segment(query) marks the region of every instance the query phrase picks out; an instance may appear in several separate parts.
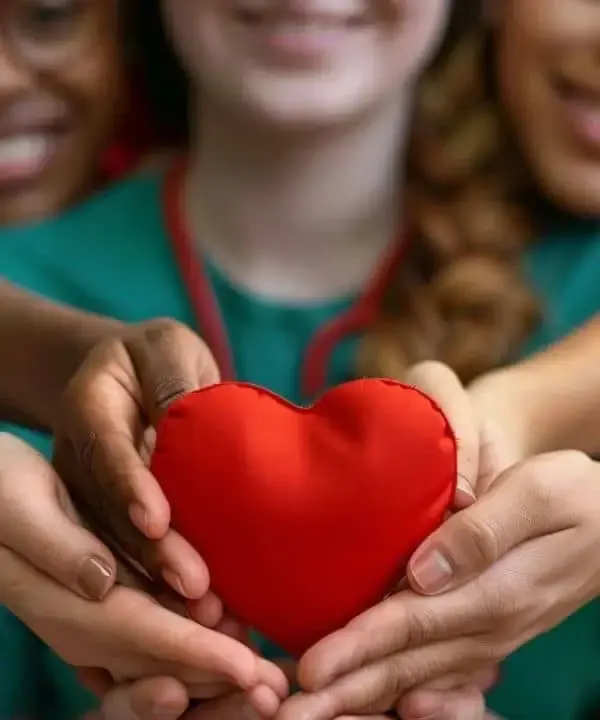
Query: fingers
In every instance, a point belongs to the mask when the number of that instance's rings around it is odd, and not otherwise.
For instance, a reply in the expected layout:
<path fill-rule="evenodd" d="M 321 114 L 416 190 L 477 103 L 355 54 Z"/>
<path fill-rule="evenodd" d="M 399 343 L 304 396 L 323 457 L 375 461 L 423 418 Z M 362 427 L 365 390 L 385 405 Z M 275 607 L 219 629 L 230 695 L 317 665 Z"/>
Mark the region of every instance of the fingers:
<path fill-rule="evenodd" d="M 225 680 L 245 690 L 252 688 L 261 683 L 279 685 L 285 683 L 282 673 L 273 666 L 264 667 L 264 662 L 253 653 L 251 649 L 234 639 L 215 631 L 200 626 L 191 620 L 177 616 L 149 600 L 132 605 L 129 599 L 122 600 L 121 595 L 134 592 L 124 588 L 116 588 L 106 600 L 106 621 L 113 617 L 111 632 L 117 640 L 135 648 L 141 657 L 153 658 L 158 667 L 177 669 L 175 675 L 187 683 L 213 683 Z M 130 614 L 119 613 L 119 623 L 116 619 L 117 610 L 124 601 Z M 146 675 L 153 665 L 141 668 Z M 134 631 L 131 626 L 133 618 L 136 624 Z"/>
<path fill-rule="evenodd" d="M 238 693 L 223 698 L 199 704 L 198 706 L 186 713 L 183 720 L 258 720 L 260 717 L 252 706 L 248 704 L 244 696 Z"/>
<path fill-rule="evenodd" d="M 204 626 L 210 628 L 216 628 L 224 620 L 224 608 L 220 599 L 213 593 L 209 591 L 201 599 L 189 601 L 186 605 L 187 611 L 192 619 Z M 239 639 L 238 634 L 241 630 L 241 626 L 236 623 L 233 632 L 224 632 L 231 637 L 235 637 Z M 219 628 L 222 632 L 224 630 Z"/>
<path fill-rule="evenodd" d="M 277 695 L 272 689 L 265 685 L 260 685 L 247 692 L 247 700 L 248 706 L 253 708 L 258 716 L 264 718 L 270 718 L 275 716 L 280 708 L 282 698 Z"/>
<path fill-rule="evenodd" d="M 152 425 L 156 426 L 165 411 L 174 400 L 192 391 L 219 382 L 219 372 L 215 361 L 208 347 L 200 337 L 184 325 L 168 320 L 158 320 L 148 324 L 144 330 L 131 336 L 126 345 L 141 386 L 144 409 Z"/>
<path fill-rule="evenodd" d="M 163 539 L 150 546 L 146 545 L 142 552 L 144 568 L 153 566 L 159 568 L 162 578 L 180 595 L 191 600 L 201 600 L 208 591 L 209 583 L 209 573 L 206 565 L 197 551 L 180 535 L 173 530 L 169 530 Z M 217 609 L 213 601 L 213 610 Z"/>
<path fill-rule="evenodd" d="M 115 552 L 133 558 L 156 579 L 162 577 L 177 591 L 190 599 L 200 598 L 207 589 L 208 573 L 198 554 L 186 543 L 167 537 L 170 520 L 170 508 L 160 487 L 147 467 L 148 449 L 152 442 L 147 429 L 147 422 L 156 423 L 171 402 L 186 392 L 219 380 L 216 366 L 207 347 L 194 332 L 175 322 L 161 320 L 134 327 L 121 337 L 97 347 L 90 355 L 70 384 L 64 397 L 54 461 L 84 519 Z M 165 540 L 164 545 L 156 546 L 147 540 Z"/>
<path fill-rule="evenodd" d="M 421 545 L 410 560 L 407 573 L 412 588 L 424 594 L 436 594 L 457 587 L 485 570 L 514 548 L 527 540 L 549 533 L 569 529 L 575 522 L 569 486 L 571 478 L 561 477 L 561 457 L 573 461 L 575 454 L 557 453 L 536 458 L 509 469 L 498 478 L 490 490 L 472 506 L 451 518 Z M 593 465 L 584 455 L 577 463 Z M 571 461 L 569 468 L 571 473 L 578 474 Z"/>
<path fill-rule="evenodd" d="M 457 689 L 441 691 L 431 690 L 425 690 L 405 696 L 396 706 L 396 710 L 404 720 L 485 720 L 485 701 L 482 693 L 478 688 L 471 686 L 465 686 Z"/>
<path fill-rule="evenodd" d="M 209 573 L 199 553 L 177 533 L 169 529 L 160 541 L 150 541 L 133 524 L 120 500 L 105 493 L 104 487 L 90 478 L 82 490 L 81 466 L 76 463 L 73 452 L 58 440 L 55 446 L 54 465 L 61 477 L 72 490 L 77 510 L 93 532 L 107 544 L 116 555 L 126 563 L 132 557 L 155 581 L 168 583 L 178 594 L 189 599 L 199 599 L 206 593 L 209 583 Z M 104 454 L 103 445 L 95 445 L 96 469 L 104 467 L 103 476 L 110 477 L 111 470 L 108 465 L 103 463 Z M 112 449 L 129 445 L 121 436 L 112 440 Z"/>
<path fill-rule="evenodd" d="M 145 465 L 139 451 L 144 445 L 146 421 L 143 410 L 143 398 L 135 368 L 124 344 L 119 338 L 103 344 L 94 349 L 69 384 L 63 397 L 57 436 L 67 457 L 72 454 L 72 494 L 86 496 L 86 492 L 93 488 L 126 515 L 128 510 L 134 514 L 138 529 L 149 537 L 157 539 L 163 536 L 169 526 L 170 516 L 169 506 L 159 486 Z"/>
<path fill-rule="evenodd" d="M 185 686 L 173 678 L 163 677 L 154 678 L 141 680 L 133 683 L 124 683 L 116 685 L 107 693 L 102 702 L 102 720 L 144 720 L 175 719 L 180 717 L 188 707 L 188 696 Z"/>
<path fill-rule="evenodd" d="M 480 720 L 484 717 L 485 707 L 483 694 L 495 684 L 498 674 L 497 667 L 480 670 L 470 675 L 464 674 L 453 674 L 444 677 L 408 692 L 396 703 L 396 710 L 403 720 L 460 720 L 472 717 Z"/>
<path fill-rule="evenodd" d="M 278 689 L 285 681 L 282 672 L 271 666 L 266 671 L 263 662 L 247 646 L 220 633 L 202 627 L 161 607 L 151 598 L 137 591 L 117 585 L 100 604 L 91 604 L 59 586 L 8 550 L 0 547 L 0 600 L 68 663 L 75 666 L 108 668 L 116 676 L 134 679 L 149 676 L 165 675 L 177 677 L 181 682 L 211 684 L 227 682 L 244 690 L 271 683 Z"/>
<path fill-rule="evenodd" d="M 111 552 L 96 538 L 73 521 L 67 513 L 67 503 L 61 483 L 54 471 L 42 457 L 15 437 L 0 434 L 0 543 L 13 550 L 62 585 L 88 599 L 99 600 L 105 596 L 114 584 L 116 575 L 116 564 Z"/>
<path fill-rule="evenodd" d="M 284 703 L 278 715 L 278 720 L 331 720 L 345 714 L 367 714 L 385 712 L 396 703 L 397 699 L 413 688 L 452 672 L 459 671 L 470 672 L 469 663 L 481 662 L 480 649 L 469 637 L 443 643 L 433 644 L 404 653 L 400 656 L 388 657 L 335 680 L 332 684 L 316 692 L 308 694 L 299 693 Z M 462 659 L 462 665 L 457 662 L 457 658 Z"/>
<path fill-rule="evenodd" d="M 304 655 L 299 664 L 299 681 L 302 688 L 311 691 L 321 690 L 337 678 L 371 663 L 377 662 L 389 655 L 415 647 L 438 642 L 447 638 L 482 632 L 486 629 L 488 608 L 474 603 L 472 595 L 467 593 L 467 588 L 435 597 L 421 597 L 410 591 L 397 594 L 363 613 L 342 629 L 319 642 Z"/>
<path fill-rule="evenodd" d="M 479 428 L 469 396 L 454 372 L 447 366 L 437 362 L 430 361 L 417 364 L 408 371 L 405 381 L 421 390 L 437 403 L 446 416 L 455 434 L 457 445 L 457 461 L 458 483 L 456 502 L 458 508 L 465 507 L 473 502 L 477 485 L 479 454 Z"/>

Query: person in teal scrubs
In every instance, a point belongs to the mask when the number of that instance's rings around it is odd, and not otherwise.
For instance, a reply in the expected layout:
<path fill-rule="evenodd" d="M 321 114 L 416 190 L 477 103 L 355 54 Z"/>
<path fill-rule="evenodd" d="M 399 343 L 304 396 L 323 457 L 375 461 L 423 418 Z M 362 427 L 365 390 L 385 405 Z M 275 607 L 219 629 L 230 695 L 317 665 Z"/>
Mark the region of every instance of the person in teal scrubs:
<path fill-rule="evenodd" d="M 446 9 L 455 13 L 454 25 L 463 26 L 470 3 L 406 0 L 399 15 L 395 7 L 322 11 L 282 12 L 242 5 L 234 9 L 174 1 L 164 7 L 173 37 L 201 100 L 193 130 L 196 150 L 187 164 L 141 174 L 49 223 L 3 230 L 2 276 L 53 299 L 131 322 L 167 315 L 198 329 L 211 347 L 224 376 L 260 383 L 299 403 L 309 402 L 324 388 L 360 374 L 401 375 L 409 363 L 433 356 L 446 361 L 466 380 L 559 339 L 592 316 L 600 304 L 595 274 L 600 245 L 591 199 L 597 165 L 580 144 L 590 143 L 589 103 L 545 100 L 554 84 L 544 85 L 544 49 L 572 42 L 579 53 L 592 52 L 585 41 L 593 19 L 574 6 L 565 18 L 556 3 L 544 11 L 532 0 L 505 2 L 499 15 L 503 76 L 507 106 L 518 105 L 510 88 L 514 36 L 539 51 L 527 67 L 539 67 L 542 118 L 548 121 L 547 145 L 538 157 L 523 138 L 519 138 L 543 191 L 564 203 L 566 213 L 556 217 L 524 203 L 528 177 L 517 172 L 520 153 L 510 156 L 494 122 L 494 107 L 457 68 L 476 70 L 467 42 L 458 56 L 445 48 L 426 73 L 406 177 L 398 177 L 398 164 L 412 110 L 414 77 L 432 54 Z M 596 609 L 594 604 L 516 654 L 507 667 L 526 657 L 517 674 L 528 696 L 505 675 L 491 706 L 509 718 L 575 720 L 596 703 Z M 406 181 L 412 190 L 399 223 L 396 183 Z M 589 91 L 589 81 L 574 76 L 565 59 L 565 85 Z M 539 665 L 531 664 L 526 654 L 539 642 L 550 642 Z M 579 119 L 572 125 L 558 120 L 566 103 Z M 542 301 L 542 319 L 534 333 L 534 294 Z M 30 434 L 28 439 L 49 453 L 50 439 Z M 525 221 L 542 218 L 538 241 Z M 551 180 L 569 175 L 568 196 Z M 566 672 L 561 663 L 566 653 L 576 657 Z M 512 113 L 522 124 L 530 106 Z M 418 39 L 420 50 L 410 57 L 405 53 Z M 474 145 L 464 148 L 463 129 Z M 461 106 L 474 94 L 472 108 Z"/>
<path fill-rule="evenodd" d="M 86 197 L 106 180 L 104 162 L 108 150 L 117 134 L 124 111 L 125 94 L 122 24 L 125 20 L 125 5 L 119 0 L 83 2 L 76 0 L 52 3 L 41 0 L 3 0 L 0 14 L 0 227 L 13 227 L 53 216 Z M 39 716 L 41 706 L 50 718 L 63 717 L 63 710 L 54 706 L 52 698 L 59 692 L 61 682 L 54 671 L 57 662 L 25 627 L 0 607 L 0 718 Z M 76 707 L 77 692 L 70 694 Z"/>

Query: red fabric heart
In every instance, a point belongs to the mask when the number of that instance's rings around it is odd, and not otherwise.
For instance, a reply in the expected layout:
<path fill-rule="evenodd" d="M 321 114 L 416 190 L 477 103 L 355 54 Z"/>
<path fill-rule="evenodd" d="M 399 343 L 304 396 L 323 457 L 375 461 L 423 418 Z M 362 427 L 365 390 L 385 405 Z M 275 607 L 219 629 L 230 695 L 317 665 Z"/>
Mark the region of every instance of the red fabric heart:
<path fill-rule="evenodd" d="M 252 626 L 295 657 L 381 599 L 403 575 L 408 559 L 423 539 L 438 527 L 452 501 L 456 483 L 456 441 L 447 420 L 433 401 L 415 389 L 390 380 L 357 380 L 331 390 L 311 408 L 299 408 L 267 390 L 246 384 L 224 383 L 192 393 L 173 403 L 159 427 L 151 468 L 172 506 L 172 524 L 201 554 L 209 567 L 213 588 L 236 618 Z"/>

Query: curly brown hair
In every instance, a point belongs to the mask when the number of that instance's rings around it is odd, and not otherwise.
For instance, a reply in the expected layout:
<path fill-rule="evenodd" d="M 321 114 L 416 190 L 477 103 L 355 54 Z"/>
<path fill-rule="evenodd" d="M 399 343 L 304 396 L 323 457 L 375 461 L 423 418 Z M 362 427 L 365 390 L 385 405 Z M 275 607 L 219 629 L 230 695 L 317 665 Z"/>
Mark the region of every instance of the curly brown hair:
<path fill-rule="evenodd" d="M 493 43 L 482 17 L 481 0 L 455 0 L 448 34 L 441 51 L 420 82 L 407 169 L 407 203 L 412 221 L 410 246 L 387 291 L 378 321 L 367 332 L 358 358 L 361 375 L 401 377 L 409 364 L 430 358 L 448 363 L 465 382 L 512 359 L 539 319 L 537 304 L 521 273 L 523 248 L 537 235 L 530 204 L 525 200 L 532 186 L 495 95 L 493 77 Z"/>

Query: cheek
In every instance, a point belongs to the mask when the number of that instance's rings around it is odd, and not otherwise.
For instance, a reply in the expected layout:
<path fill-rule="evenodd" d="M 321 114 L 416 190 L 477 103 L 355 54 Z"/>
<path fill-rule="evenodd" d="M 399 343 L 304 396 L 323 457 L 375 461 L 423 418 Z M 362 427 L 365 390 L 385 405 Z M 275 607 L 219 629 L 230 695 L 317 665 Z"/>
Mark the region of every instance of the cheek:
<path fill-rule="evenodd" d="M 115 117 L 121 109 L 125 98 L 125 83 L 124 68 L 116 48 L 114 53 L 105 48 L 103 53 L 89 59 L 86 63 L 75 67 L 71 73 L 63 78 L 63 86 L 65 93 L 71 96 L 80 109 L 82 118 L 88 128 L 86 134 L 95 133 L 96 129 L 111 125 Z"/>
<path fill-rule="evenodd" d="M 194 75 L 202 71 L 207 56 L 212 56 L 219 46 L 218 18 L 219 14 L 212 4 L 212 0 L 203 0 L 199 3 L 195 0 L 163 0 L 163 18 L 166 30 L 172 46 L 186 68 L 190 69 Z"/>
<path fill-rule="evenodd" d="M 394 45 L 394 55 L 390 69 L 394 68 L 397 77 L 400 84 L 421 74 L 428 63 L 434 56 L 440 45 L 447 27 L 451 3 L 447 0 L 406 0 L 398 5 L 400 12 Z"/>

